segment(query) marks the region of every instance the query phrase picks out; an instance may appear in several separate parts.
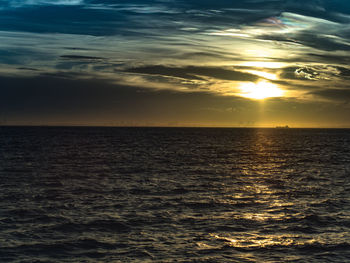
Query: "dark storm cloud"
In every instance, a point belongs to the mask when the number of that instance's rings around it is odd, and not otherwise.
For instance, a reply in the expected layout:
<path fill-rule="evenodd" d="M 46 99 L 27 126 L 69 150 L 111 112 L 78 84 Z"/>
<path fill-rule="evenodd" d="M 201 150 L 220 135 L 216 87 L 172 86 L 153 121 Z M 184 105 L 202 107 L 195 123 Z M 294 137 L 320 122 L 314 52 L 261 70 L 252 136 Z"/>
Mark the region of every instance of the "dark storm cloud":
<path fill-rule="evenodd" d="M 161 75 L 166 76 L 177 77 L 187 79 L 204 79 L 201 77 L 208 77 L 225 80 L 242 81 L 255 81 L 259 78 L 255 75 L 238 71 L 215 67 L 196 67 L 192 66 L 184 67 L 168 67 L 159 65 L 157 66 L 147 66 L 127 69 L 126 72 L 138 73 L 154 75 Z"/>

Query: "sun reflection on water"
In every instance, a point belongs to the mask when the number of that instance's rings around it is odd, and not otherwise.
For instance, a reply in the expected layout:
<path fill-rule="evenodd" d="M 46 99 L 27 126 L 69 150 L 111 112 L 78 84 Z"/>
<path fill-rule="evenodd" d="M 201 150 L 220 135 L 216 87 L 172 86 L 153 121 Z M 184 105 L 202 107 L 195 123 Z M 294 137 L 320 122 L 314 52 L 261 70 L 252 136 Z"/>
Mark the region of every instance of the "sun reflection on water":
<path fill-rule="evenodd" d="M 295 246 L 299 246 L 310 245 L 318 241 L 312 238 L 308 239 L 302 238 L 298 235 L 284 234 L 286 235 L 264 235 L 266 236 L 258 235 L 244 235 L 233 237 L 235 238 L 211 234 L 212 238 L 216 239 L 216 240 L 225 242 L 228 245 L 232 247 L 243 248 L 262 248 L 274 246 L 280 246 L 284 247 Z"/>

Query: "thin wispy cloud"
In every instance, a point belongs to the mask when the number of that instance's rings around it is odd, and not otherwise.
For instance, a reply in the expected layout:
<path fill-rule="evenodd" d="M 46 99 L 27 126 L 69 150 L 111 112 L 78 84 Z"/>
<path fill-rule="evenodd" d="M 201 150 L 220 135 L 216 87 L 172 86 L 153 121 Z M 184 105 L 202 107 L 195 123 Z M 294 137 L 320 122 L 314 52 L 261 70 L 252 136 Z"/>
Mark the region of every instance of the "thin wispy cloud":
<path fill-rule="evenodd" d="M 76 5 L 80 5 L 84 4 L 84 1 L 82 0 L 12 0 L 10 1 L 1 1 L 0 4 L 2 6 L 14 8 L 26 7 L 26 6 L 49 5 L 65 5 L 69 6 Z"/>

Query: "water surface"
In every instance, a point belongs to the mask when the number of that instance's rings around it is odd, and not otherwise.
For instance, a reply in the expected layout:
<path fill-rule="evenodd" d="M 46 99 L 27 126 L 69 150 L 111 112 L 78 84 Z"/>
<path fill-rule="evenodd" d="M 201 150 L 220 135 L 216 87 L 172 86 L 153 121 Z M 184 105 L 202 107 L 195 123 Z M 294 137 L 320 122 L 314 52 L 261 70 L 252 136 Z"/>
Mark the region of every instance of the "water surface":
<path fill-rule="evenodd" d="M 195 128 L 118 128 L 0 127 L 0 262 L 345 262 L 350 260 L 350 130 L 332 129 L 217 129 Z"/>

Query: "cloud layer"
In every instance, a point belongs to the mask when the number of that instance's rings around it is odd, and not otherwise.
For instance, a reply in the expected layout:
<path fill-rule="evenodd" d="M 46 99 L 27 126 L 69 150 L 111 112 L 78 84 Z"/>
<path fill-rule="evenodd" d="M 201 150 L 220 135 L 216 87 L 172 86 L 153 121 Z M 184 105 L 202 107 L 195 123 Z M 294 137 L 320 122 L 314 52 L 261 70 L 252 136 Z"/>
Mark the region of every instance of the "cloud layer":
<path fill-rule="evenodd" d="M 280 103 L 282 108 L 290 102 L 312 105 L 322 103 L 332 108 L 331 112 L 338 112 L 339 125 L 350 125 L 350 119 L 345 118 L 349 101 L 350 39 L 349 29 L 350 19 L 350 4 L 344 0 L 313 0 L 297 1 L 293 0 L 189 1 L 156 0 L 146 1 L 57 0 L 0 1 L 0 75 L 4 78 L 33 79 L 45 77 L 49 81 L 53 80 L 62 83 L 57 77 L 73 81 L 76 77 L 82 85 L 81 77 L 107 80 L 117 86 L 148 89 L 151 95 L 155 91 L 182 93 L 194 100 L 194 94 L 205 94 L 211 98 L 219 96 L 244 104 L 249 108 L 252 102 L 239 96 L 240 87 L 246 83 L 270 82 L 286 91 Z M 30 85 L 33 94 L 44 94 L 45 88 L 35 90 L 34 85 Z M 106 93 L 105 104 L 112 108 L 117 106 L 108 100 L 108 91 L 102 90 Z M 129 99 L 130 105 L 124 105 L 124 112 L 134 107 L 133 99 Z M 19 91 L 19 97 L 29 96 L 24 89 Z M 217 107 L 205 107 L 195 99 L 200 109 Z M 299 119 L 296 115 L 292 118 L 288 113 L 291 122 Z M 57 109 L 64 102 L 57 99 Z M 6 87 L 1 87 L 0 93 L 5 94 Z M 75 90 L 83 95 L 84 88 Z M 15 110 L 6 104 L 9 108 L 3 112 Z M 137 96 L 133 92 L 127 96 Z M 54 85 L 59 91 L 61 86 Z M 39 80 L 38 85 L 45 85 Z M 162 104 L 152 103 L 158 107 Z"/>

